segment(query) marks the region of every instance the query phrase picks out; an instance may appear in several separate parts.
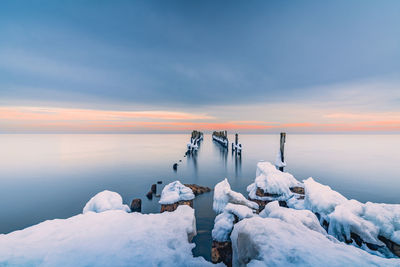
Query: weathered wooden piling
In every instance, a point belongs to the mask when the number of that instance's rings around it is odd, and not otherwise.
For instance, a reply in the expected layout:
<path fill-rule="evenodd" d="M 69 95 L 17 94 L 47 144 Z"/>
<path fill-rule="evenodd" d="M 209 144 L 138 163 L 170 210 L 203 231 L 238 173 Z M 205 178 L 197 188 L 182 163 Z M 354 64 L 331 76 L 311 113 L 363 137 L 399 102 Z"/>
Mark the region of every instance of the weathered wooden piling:
<path fill-rule="evenodd" d="M 284 163 L 285 162 L 284 157 L 284 147 L 286 139 L 286 133 L 282 132 L 280 134 L 280 158 L 282 163 Z M 279 168 L 280 171 L 283 171 L 285 167 L 281 166 Z"/>
<path fill-rule="evenodd" d="M 193 151 L 197 150 L 200 144 L 200 143 L 203 139 L 203 133 L 199 131 L 195 130 L 193 130 L 191 134 L 190 142 L 187 145 L 188 151 L 185 153 L 187 154 Z"/>
<path fill-rule="evenodd" d="M 227 131 L 218 131 L 220 132 L 214 131 L 212 135 L 212 139 L 220 144 L 225 147 L 228 148 L 229 142 L 227 135 Z"/>
<path fill-rule="evenodd" d="M 142 202 L 141 199 L 133 199 L 131 203 L 131 204 L 130 208 L 132 212 L 141 212 L 141 206 Z"/>

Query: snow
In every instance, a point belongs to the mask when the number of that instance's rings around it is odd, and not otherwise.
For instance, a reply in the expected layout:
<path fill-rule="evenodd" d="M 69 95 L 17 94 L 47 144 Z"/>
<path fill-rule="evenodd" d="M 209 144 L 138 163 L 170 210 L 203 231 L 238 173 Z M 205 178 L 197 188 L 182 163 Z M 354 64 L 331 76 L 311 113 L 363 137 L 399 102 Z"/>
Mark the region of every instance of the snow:
<path fill-rule="evenodd" d="M 216 216 L 214 223 L 214 227 L 212 231 L 212 236 L 213 240 L 221 242 L 224 242 L 229 240 L 231 231 L 232 231 L 234 222 L 234 215 L 228 212 L 224 212 Z"/>
<path fill-rule="evenodd" d="M 281 157 L 281 153 L 279 152 L 278 152 L 275 163 L 275 166 L 279 168 L 280 167 L 286 167 L 286 162 L 283 162 Z"/>
<path fill-rule="evenodd" d="M 308 210 L 297 210 L 289 208 L 280 207 L 278 201 L 274 201 L 267 204 L 264 210 L 260 212 L 259 216 L 265 218 L 269 217 L 270 218 L 277 218 L 282 220 L 293 225 L 302 226 L 306 227 L 311 230 L 316 231 L 322 234 L 326 235 L 326 232 L 321 226 L 318 219 L 315 214 Z"/>
<path fill-rule="evenodd" d="M 161 194 L 161 198 L 159 202 L 161 204 L 171 204 L 184 200 L 191 200 L 195 198 L 193 192 L 190 188 L 185 186 L 178 181 L 175 181 L 165 186 Z"/>
<path fill-rule="evenodd" d="M 233 254 L 233 266 L 331 266 L 358 266 L 362 267 L 371 266 L 400 266 L 400 259 L 388 259 L 375 256 L 353 246 L 347 245 L 317 231 L 304 227 L 303 222 L 293 222 L 289 223 L 283 220 L 276 218 L 270 218 L 252 217 L 254 218 L 245 219 L 235 224 L 231 235 Z"/>
<path fill-rule="evenodd" d="M 213 208 L 216 213 L 222 213 L 225 207 L 228 203 L 244 205 L 252 209 L 258 209 L 259 207 L 257 203 L 248 200 L 241 194 L 232 190 L 228 181 L 226 177 L 225 179 L 216 185 L 214 189 L 214 193 Z"/>
<path fill-rule="evenodd" d="M 269 162 L 258 162 L 257 167 L 255 182 L 247 187 L 250 198 L 254 199 L 265 200 L 273 200 L 275 197 L 261 197 L 256 195 L 257 187 L 264 190 L 266 192 L 280 196 L 283 199 L 289 198 L 292 194 L 289 187 L 301 186 L 301 183 L 296 180 L 290 173 L 282 172 L 276 169 L 276 167 Z"/>
<path fill-rule="evenodd" d="M 188 242 L 188 238 L 196 234 L 194 210 L 186 205 L 178 207 L 176 211 L 157 214 L 128 213 L 121 210 L 108 210 L 100 213 L 88 212 L 66 219 L 59 219 L 47 221 L 31 227 L 4 235 L 0 235 L 0 266 L 7 266 L 126 266 L 171 266 L 171 262 L 176 266 L 205 266 L 212 265 L 201 257 L 194 257 L 191 250 L 195 245 Z"/>
<path fill-rule="evenodd" d="M 228 146 L 228 140 L 226 139 L 221 138 L 213 135 L 212 137 L 214 141 L 215 140 L 221 143 L 225 146 Z"/>
<path fill-rule="evenodd" d="M 339 240 L 344 241 L 345 239 L 350 240 L 350 233 L 356 233 L 366 242 L 378 245 L 384 245 L 378 238 L 379 234 L 394 242 L 400 243 L 400 205 L 388 204 L 380 204 L 368 202 L 365 204 L 359 202 L 355 200 L 349 200 L 337 206 L 333 212 L 329 215 L 330 222 L 328 232 L 338 238 Z"/>
<path fill-rule="evenodd" d="M 249 218 L 254 216 L 254 211 L 248 207 L 243 205 L 240 205 L 229 203 L 225 206 L 224 211 L 233 214 L 237 216 L 239 220 L 241 220 L 245 218 Z"/>
<path fill-rule="evenodd" d="M 118 193 L 106 190 L 97 194 L 88 201 L 85 206 L 83 210 L 83 213 L 92 212 L 100 213 L 109 210 L 122 210 L 127 212 L 131 212 L 129 206 L 123 204 L 122 198 Z"/>
<path fill-rule="evenodd" d="M 336 206 L 343 203 L 347 201 L 347 199 L 339 193 L 331 189 L 330 187 L 316 182 L 311 177 L 303 181 L 305 186 L 305 197 L 304 204 L 306 208 L 321 215 L 321 220 L 323 219 L 327 220 L 326 216 L 332 212 L 333 212 Z"/>

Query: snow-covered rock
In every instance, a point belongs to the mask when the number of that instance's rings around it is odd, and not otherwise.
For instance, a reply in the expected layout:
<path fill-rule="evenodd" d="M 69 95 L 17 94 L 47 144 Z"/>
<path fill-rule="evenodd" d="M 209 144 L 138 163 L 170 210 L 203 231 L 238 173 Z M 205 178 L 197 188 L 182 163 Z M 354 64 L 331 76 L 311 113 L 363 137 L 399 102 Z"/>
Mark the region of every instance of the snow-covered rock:
<path fill-rule="evenodd" d="M 330 222 L 328 232 L 342 241 L 351 240 L 351 232 L 359 235 L 364 242 L 383 246 L 385 244 L 377 237 L 382 236 L 400 245 L 400 205 L 380 204 L 368 202 L 365 204 L 359 202 L 355 200 L 349 200 L 336 206 L 335 210 L 329 215 Z"/>
<path fill-rule="evenodd" d="M 83 209 L 83 213 L 85 213 L 89 212 L 89 211 L 98 213 L 103 212 L 109 210 L 122 210 L 127 212 L 131 211 L 128 205 L 123 204 L 123 202 L 122 198 L 118 193 L 106 190 L 97 194 L 88 201 Z"/>
<path fill-rule="evenodd" d="M 221 242 L 229 241 L 230 239 L 230 235 L 232 231 L 235 218 L 234 218 L 233 214 L 232 214 L 228 212 L 223 212 L 216 216 L 214 223 L 214 227 L 212 231 L 212 239 L 216 241 Z"/>
<path fill-rule="evenodd" d="M 293 194 L 290 190 L 291 187 L 299 186 L 303 185 L 293 177 L 290 173 L 282 172 L 276 169 L 276 167 L 269 162 L 258 162 L 257 166 L 255 182 L 247 187 L 248 194 L 251 199 L 266 200 L 274 200 L 278 198 L 283 199 L 287 199 Z M 274 196 L 261 196 L 257 195 L 257 189 L 260 189 L 264 192 Z"/>
<path fill-rule="evenodd" d="M 161 194 L 161 198 L 159 202 L 161 204 L 172 204 L 180 201 L 184 201 L 191 200 L 195 198 L 195 196 L 190 188 L 185 186 L 181 183 L 179 181 L 175 181 L 165 186 Z"/>
<path fill-rule="evenodd" d="M 4 235 L 0 235 L 0 266 L 113 266 L 172 266 L 207 266 L 212 264 L 199 257 L 193 257 L 192 249 L 195 245 L 188 242 L 188 238 L 196 233 L 194 210 L 187 206 L 179 206 L 176 211 L 159 214 L 151 214 L 129 213 L 119 210 L 110 210 L 99 213 L 89 212 L 66 219 L 59 219 L 47 221 L 31 227 Z"/>
<path fill-rule="evenodd" d="M 336 206 L 343 203 L 347 201 L 347 199 L 339 193 L 331 189 L 329 186 L 323 185 L 315 181 L 311 177 L 303 181 L 305 186 L 305 199 L 304 204 L 306 208 L 312 211 L 321 215 L 321 220 L 323 219 L 328 220 L 327 215 L 334 211 Z"/>
<path fill-rule="evenodd" d="M 335 266 L 339 267 L 346 266 L 362 267 L 373 266 L 400 266 L 400 259 L 388 259 L 375 256 L 355 247 L 344 244 L 317 231 L 304 227 L 303 222 L 299 222 L 291 221 L 291 223 L 275 218 L 269 218 L 253 217 L 239 222 L 235 225 L 231 235 L 233 254 L 233 266 Z"/>
<path fill-rule="evenodd" d="M 248 200 L 241 194 L 232 190 L 231 189 L 230 185 L 227 179 L 225 178 L 224 180 L 219 183 L 215 186 L 214 193 L 213 208 L 215 212 L 219 213 L 223 212 L 223 211 L 225 207 L 228 203 L 244 205 L 252 209 L 258 209 L 259 207 L 257 203 Z"/>
<path fill-rule="evenodd" d="M 259 216 L 265 218 L 277 218 L 288 223 L 295 225 L 299 227 L 304 226 L 311 230 L 316 231 L 320 233 L 326 235 L 327 233 L 321 226 L 318 219 L 315 214 L 308 210 L 297 210 L 289 208 L 280 207 L 278 201 L 274 201 L 267 204 L 264 210 L 260 212 Z"/>

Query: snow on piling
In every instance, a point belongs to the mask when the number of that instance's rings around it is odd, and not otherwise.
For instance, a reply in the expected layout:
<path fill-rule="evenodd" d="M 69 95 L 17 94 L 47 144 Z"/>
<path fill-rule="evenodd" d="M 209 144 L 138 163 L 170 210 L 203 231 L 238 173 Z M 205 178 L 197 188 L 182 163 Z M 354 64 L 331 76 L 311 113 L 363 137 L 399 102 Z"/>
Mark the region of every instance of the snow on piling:
<path fill-rule="evenodd" d="M 235 141 L 236 142 L 232 143 L 232 154 L 234 151 L 237 155 L 241 155 L 242 149 L 242 143 L 241 145 L 238 141 L 238 135 L 236 132 L 235 137 Z"/>
<path fill-rule="evenodd" d="M 229 144 L 228 138 L 227 136 L 227 132 L 226 130 L 224 131 L 218 131 L 220 132 L 214 131 L 212 135 L 212 139 L 222 145 L 223 147 L 228 148 Z"/>
<path fill-rule="evenodd" d="M 283 172 L 284 168 L 285 166 L 286 168 L 286 164 L 284 156 L 284 147 L 286 140 L 286 133 L 282 132 L 280 134 L 280 150 L 278 154 L 277 153 L 277 158 L 275 164 L 275 165 L 279 170 Z"/>
<path fill-rule="evenodd" d="M 191 134 L 191 138 L 189 143 L 187 145 L 187 149 L 188 149 L 187 153 L 193 152 L 197 150 L 199 148 L 200 144 L 200 143 L 203 139 L 203 133 L 199 131 L 195 130 L 193 130 Z"/>

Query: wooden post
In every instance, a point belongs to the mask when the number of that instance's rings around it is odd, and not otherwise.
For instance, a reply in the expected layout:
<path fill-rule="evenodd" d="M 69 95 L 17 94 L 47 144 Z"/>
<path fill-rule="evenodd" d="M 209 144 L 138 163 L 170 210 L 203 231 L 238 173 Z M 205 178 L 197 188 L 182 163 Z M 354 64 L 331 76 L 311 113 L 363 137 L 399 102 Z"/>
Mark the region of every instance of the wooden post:
<path fill-rule="evenodd" d="M 282 132 L 280 134 L 280 150 L 281 162 L 285 162 L 284 157 L 284 148 L 286 137 L 286 133 Z M 279 170 L 282 171 L 284 170 L 284 167 L 279 167 Z"/>
<path fill-rule="evenodd" d="M 236 132 L 235 137 L 235 144 L 237 147 L 238 143 L 238 135 Z"/>

